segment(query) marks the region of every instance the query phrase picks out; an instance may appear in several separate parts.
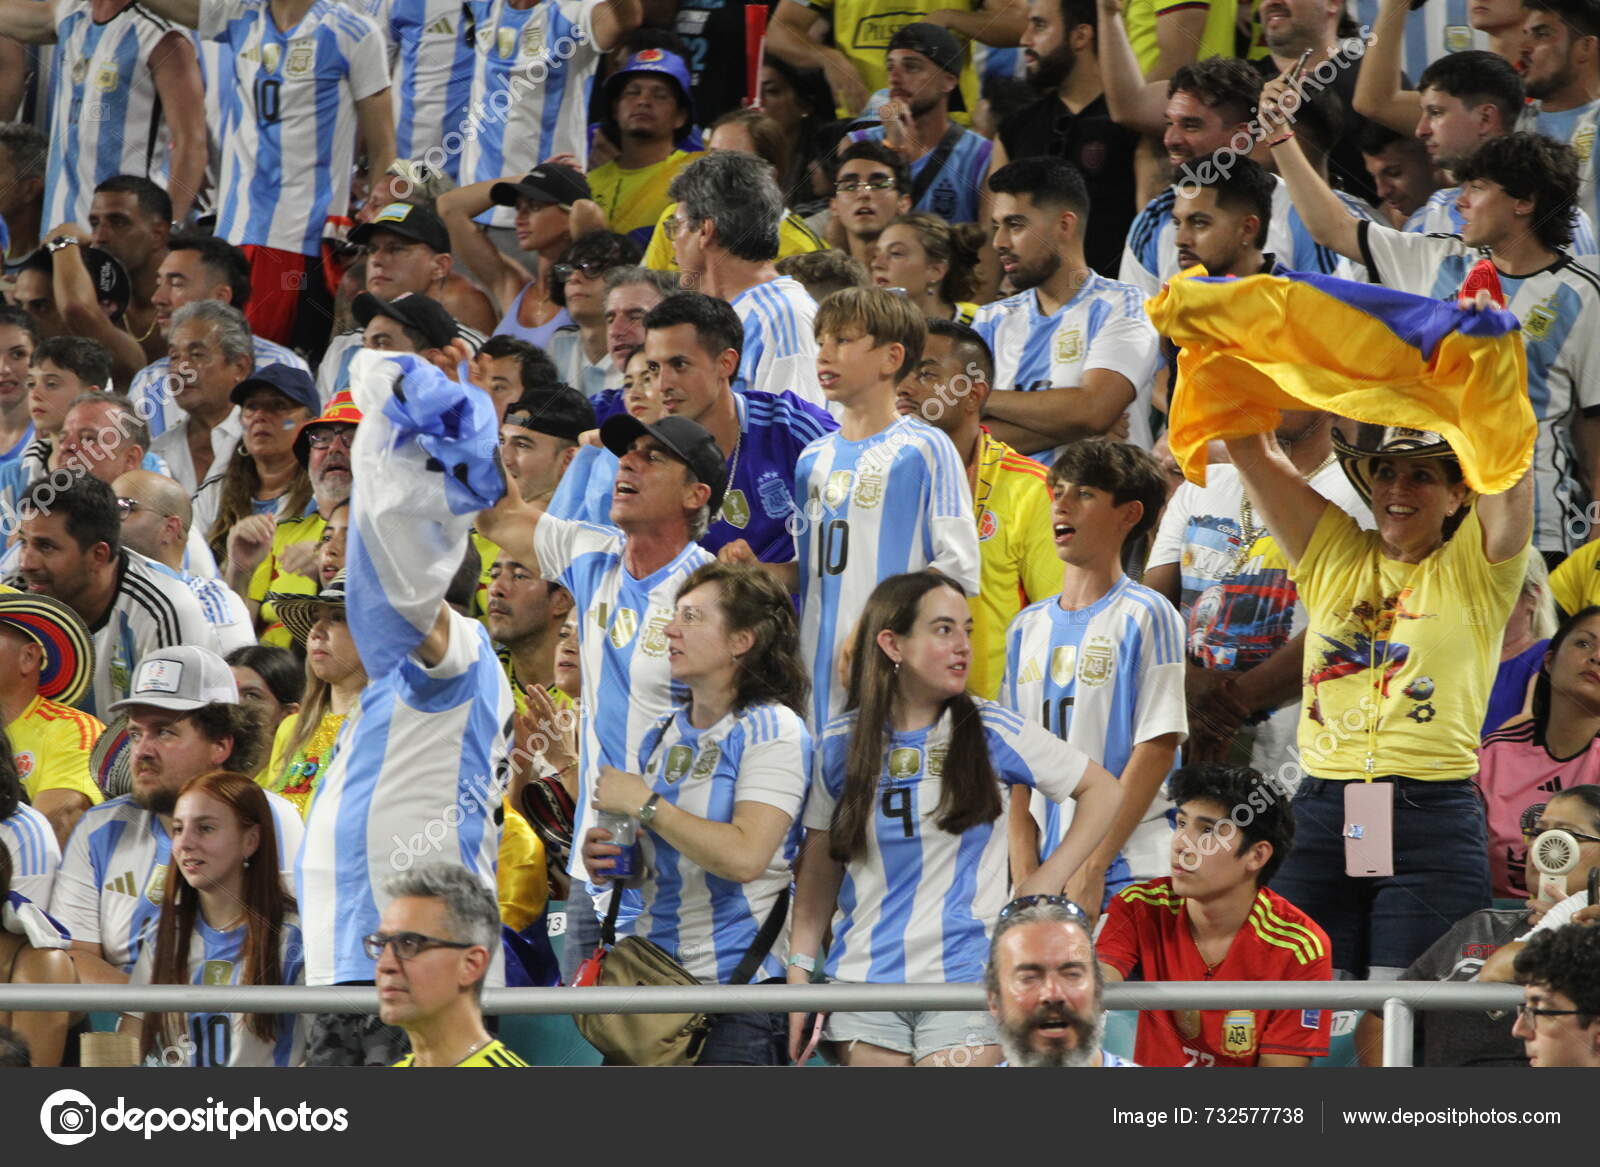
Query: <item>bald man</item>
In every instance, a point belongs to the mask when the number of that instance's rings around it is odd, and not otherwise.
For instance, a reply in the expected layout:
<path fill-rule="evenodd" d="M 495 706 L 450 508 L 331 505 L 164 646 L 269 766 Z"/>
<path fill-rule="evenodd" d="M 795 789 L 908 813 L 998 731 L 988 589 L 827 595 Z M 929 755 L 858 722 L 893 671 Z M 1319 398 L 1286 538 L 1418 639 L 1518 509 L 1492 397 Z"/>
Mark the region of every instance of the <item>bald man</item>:
<path fill-rule="evenodd" d="M 191 499 L 182 485 L 167 476 L 144 470 L 130 470 L 118 476 L 112 484 L 122 511 L 122 537 L 126 548 L 163 566 L 186 582 L 199 600 L 208 621 L 215 627 L 223 655 L 256 642 L 250 614 L 243 600 L 219 579 L 196 576 L 183 569 L 185 549 L 189 541 L 193 515 Z"/>

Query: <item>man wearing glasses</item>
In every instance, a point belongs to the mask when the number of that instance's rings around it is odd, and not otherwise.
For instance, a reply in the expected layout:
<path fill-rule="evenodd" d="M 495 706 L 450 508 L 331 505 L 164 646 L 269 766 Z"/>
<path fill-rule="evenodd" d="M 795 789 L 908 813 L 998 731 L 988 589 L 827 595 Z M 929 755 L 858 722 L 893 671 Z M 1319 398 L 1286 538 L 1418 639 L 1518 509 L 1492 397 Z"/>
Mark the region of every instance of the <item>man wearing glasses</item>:
<path fill-rule="evenodd" d="M 1102 1048 L 1105 1020 L 1102 1002 L 1104 977 L 1096 958 L 1089 919 L 1077 905 L 1062 895 L 1021 896 L 1003 908 L 992 935 L 986 982 L 989 1004 L 1006 1058 L 1002 1066 L 1127 1068 L 1136 1064 Z"/>
<path fill-rule="evenodd" d="M 365 951 L 375 962 L 381 1021 L 405 1029 L 413 1051 L 394 1063 L 395 1067 L 515 1068 L 529 1065 L 485 1030 L 481 1009 L 481 992 L 494 947 L 500 943 L 500 914 L 494 895 L 464 868 L 430 864 L 390 879 L 383 890 L 390 898 L 381 915 L 380 930 L 363 938 Z"/>
<path fill-rule="evenodd" d="M 895 218 L 911 209 L 909 170 L 900 157 L 880 142 L 857 142 L 842 152 L 834 180 L 834 196 L 830 205 L 831 220 L 827 235 L 830 245 L 845 249 L 870 269 L 881 233 Z"/>
<path fill-rule="evenodd" d="M 1524 986 L 1525 998 L 1512 1033 L 1523 1040 L 1530 1067 L 1600 1067 L 1600 928 L 1575 923 L 1536 936 L 1514 960 L 1517 979 Z"/>

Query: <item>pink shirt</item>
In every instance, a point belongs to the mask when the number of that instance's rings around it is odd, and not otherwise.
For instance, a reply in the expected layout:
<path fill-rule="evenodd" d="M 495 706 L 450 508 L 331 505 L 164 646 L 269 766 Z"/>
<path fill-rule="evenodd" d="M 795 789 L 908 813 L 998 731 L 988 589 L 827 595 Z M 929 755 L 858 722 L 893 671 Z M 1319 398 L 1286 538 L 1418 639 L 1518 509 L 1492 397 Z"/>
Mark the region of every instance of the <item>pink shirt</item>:
<path fill-rule="evenodd" d="M 1521 814 L 1530 804 L 1549 801 L 1555 794 L 1575 786 L 1600 784 L 1600 736 L 1593 740 L 1576 756 L 1563 760 L 1551 756 L 1534 719 L 1528 718 L 1486 735 L 1479 750 L 1480 769 L 1476 781 L 1486 801 L 1490 870 L 1495 898 L 1523 898 L 1528 895 L 1524 877 L 1527 847 L 1521 833 Z"/>

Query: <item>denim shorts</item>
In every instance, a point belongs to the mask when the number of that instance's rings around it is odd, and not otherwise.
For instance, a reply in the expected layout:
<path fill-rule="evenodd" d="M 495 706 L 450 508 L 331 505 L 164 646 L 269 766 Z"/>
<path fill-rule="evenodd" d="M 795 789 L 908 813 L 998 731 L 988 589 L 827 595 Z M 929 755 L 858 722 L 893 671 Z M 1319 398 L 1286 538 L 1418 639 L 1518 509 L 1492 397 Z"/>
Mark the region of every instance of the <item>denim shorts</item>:
<path fill-rule="evenodd" d="M 921 1012 L 837 1012 L 829 1016 L 822 1035 L 823 1041 L 846 1045 L 863 1042 L 910 1056 L 916 1062 L 941 1051 L 953 1050 L 950 1061 L 960 1065 L 959 1047 L 974 1050 L 983 1046 L 998 1045 L 998 1035 L 993 1018 L 989 1012 L 925 1011 Z"/>
<path fill-rule="evenodd" d="M 1295 837 L 1292 850 L 1271 881 L 1271 888 L 1313 918 L 1331 938 L 1334 967 L 1360 979 L 1373 967 L 1406 968 L 1459 920 L 1491 903 L 1484 808 L 1471 780 L 1425 781 L 1396 776 L 1379 779 L 1394 786 L 1394 876 L 1352 877 L 1345 874 L 1344 791 L 1349 783 L 1306 777 L 1294 796 Z"/>
<path fill-rule="evenodd" d="M 788 1041 L 787 1014 L 776 1013 L 713 1014 L 712 1023 L 696 1063 L 700 1066 L 775 1066 L 788 1064 L 787 1045 Z"/>

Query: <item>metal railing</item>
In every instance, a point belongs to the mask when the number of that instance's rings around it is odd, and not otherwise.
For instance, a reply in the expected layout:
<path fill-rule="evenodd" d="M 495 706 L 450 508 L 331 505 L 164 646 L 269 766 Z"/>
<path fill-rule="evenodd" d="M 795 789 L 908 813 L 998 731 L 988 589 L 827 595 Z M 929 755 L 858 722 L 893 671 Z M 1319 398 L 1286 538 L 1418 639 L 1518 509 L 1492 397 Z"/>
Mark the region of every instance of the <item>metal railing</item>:
<path fill-rule="evenodd" d="M 988 1008 L 983 986 L 969 984 L 826 984 L 818 985 L 684 986 L 490 989 L 484 992 L 484 1012 L 492 1014 L 662 1013 L 672 1012 L 973 1011 Z M 1521 988 L 1511 984 L 1336 981 L 1332 982 L 1138 982 L 1107 985 L 1103 1005 L 1113 1011 L 1200 1009 L 1309 1009 L 1381 1011 L 1385 1020 L 1383 1065 L 1412 1065 L 1412 1018 L 1415 1011 L 1514 1010 L 1523 1000 Z M 0 1011 L 268 1012 L 273 1013 L 378 1012 L 377 989 L 370 987 L 107 985 L 0 985 Z"/>

